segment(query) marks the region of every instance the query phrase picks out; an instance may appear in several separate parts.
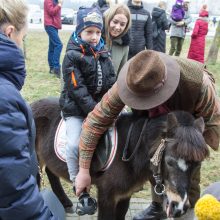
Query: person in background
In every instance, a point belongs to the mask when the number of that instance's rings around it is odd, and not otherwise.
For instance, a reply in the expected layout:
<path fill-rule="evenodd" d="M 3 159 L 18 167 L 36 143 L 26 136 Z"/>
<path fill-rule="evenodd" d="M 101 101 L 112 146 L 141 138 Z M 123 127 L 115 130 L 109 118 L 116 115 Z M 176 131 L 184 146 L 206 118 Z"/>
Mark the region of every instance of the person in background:
<path fill-rule="evenodd" d="M 183 0 L 176 0 L 176 3 L 173 5 L 171 13 L 171 19 L 177 22 L 182 21 L 184 19 L 185 13 L 183 6 Z"/>
<path fill-rule="evenodd" d="M 98 0 L 97 2 L 92 5 L 92 7 L 96 7 L 100 10 L 103 15 L 105 11 L 110 7 L 109 0 Z"/>
<path fill-rule="evenodd" d="M 106 45 L 111 54 L 113 64 L 116 74 L 118 74 L 122 67 L 126 62 L 128 58 L 129 44 L 129 37 L 128 33 L 127 33 L 130 27 L 131 23 L 130 11 L 129 10 L 127 6 L 123 4 L 115 4 L 110 7 L 104 14 L 104 31 L 103 36 Z"/>
<path fill-rule="evenodd" d="M 213 17 L 212 21 L 213 23 L 214 28 L 215 26 L 217 22 L 217 21 L 216 17 Z"/>
<path fill-rule="evenodd" d="M 205 39 L 208 32 L 209 13 L 208 13 L 207 9 L 207 5 L 203 5 L 201 10 L 199 14 L 199 18 L 197 19 L 191 36 L 191 40 L 190 47 L 188 53 L 188 58 L 191 59 L 204 63 L 205 49 Z"/>
<path fill-rule="evenodd" d="M 216 151 L 219 147 L 220 131 L 220 102 L 215 90 L 214 80 L 209 72 L 205 69 L 203 64 L 184 58 L 175 58 L 160 52 L 149 50 L 144 50 L 128 61 L 124 66 L 120 72 L 117 81 L 87 117 L 83 124 L 82 129 L 79 146 L 80 150 L 80 167 L 79 172 L 76 178 L 76 190 L 77 196 L 85 188 L 89 189 L 91 184 L 90 167 L 92 157 L 98 141 L 102 135 L 112 124 L 116 119 L 126 104 L 136 111 L 132 113 L 150 118 L 159 116 L 177 110 L 182 110 L 192 113 L 196 118 L 203 117 L 205 122 L 205 131 L 203 135 L 207 144 Z M 166 214 L 163 210 L 162 205 L 162 197 L 155 194 L 153 189 L 152 202 L 148 208 L 134 216 L 133 220 L 154 219 L 159 219 L 166 218 Z M 200 165 L 194 172 L 191 179 L 191 186 L 189 190 L 189 201 L 192 208 L 200 196 Z"/>
<path fill-rule="evenodd" d="M 152 11 L 152 20 L 153 38 L 153 50 L 158 51 L 165 53 L 166 51 L 166 34 L 165 30 L 168 30 L 169 28 L 169 23 L 166 14 L 166 2 L 162 1 L 160 1 L 158 5 L 158 7 L 154 7 Z"/>
<path fill-rule="evenodd" d="M 35 126 L 31 111 L 29 106 L 22 97 L 20 92 L 24 84 L 26 76 L 25 62 L 22 50 L 22 41 L 27 32 L 27 21 L 28 7 L 24 0 L 1 0 L 0 3 L 0 88 L 1 92 L 0 99 L 0 170 L 1 184 L 0 197 L 0 220 L 20 219 L 55 220 L 64 220 L 64 210 L 59 202 L 61 210 L 56 205 L 56 209 L 49 210 L 51 200 L 43 199 L 38 187 L 36 179 L 38 171 L 38 164 L 35 152 Z M 52 206 L 56 204 L 52 201 Z"/>
<path fill-rule="evenodd" d="M 66 150 L 66 158 L 68 170 L 71 182 L 75 185 L 75 178 L 78 172 L 79 166 L 78 151 L 79 139 L 81 131 L 81 127 L 84 120 L 88 113 L 92 111 L 95 106 L 101 99 L 107 90 L 114 84 L 116 77 L 109 53 L 104 48 L 104 43 L 101 37 L 101 33 L 103 26 L 103 22 L 102 13 L 95 7 L 88 8 L 84 7 L 80 7 L 77 13 L 77 23 L 75 31 L 72 35 L 67 45 L 66 53 L 62 64 L 62 68 L 64 84 L 63 90 L 60 97 L 60 105 L 64 119 L 65 118 L 67 143 Z"/>
<path fill-rule="evenodd" d="M 129 48 L 129 52 L 128 59 L 132 58 L 134 56 L 139 52 L 146 49 L 151 49 L 153 48 L 152 37 L 152 23 L 150 13 L 145 9 L 144 8 L 142 0 L 129 0 L 127 4 L 130 10 L 132 22 L 130 31 L 129 32 L 130 39 Z"/>
<path fill-rule="evenodd" d="M 48 35 L 49 39 L 48 58 L 49 68 L 50 68 L 49 72 L 59 78 L 60 78 L 61 71 L 60 58 L 63 45 L 58 34 L 58 30 L 61 29 L 61 8 L 63 1 L 64 0 L 44 0 L 44 27 Z"/>
<path fill-rule="evenodd" d="M 185 11 L 184 19 L 180 21 L 177 22 L 175 21 L 170 17 L 169 22 L 171 23 L 170 32 L 170 42 L 171 46 L 169 51 L 169 55 L 171 55 L 180 56 L 186 33 L 186 28 L 189 23 L 191 23 L 192 19 L 189 10 L 189 1 L 187 0 L 183 2 L 183 7 Z"/>

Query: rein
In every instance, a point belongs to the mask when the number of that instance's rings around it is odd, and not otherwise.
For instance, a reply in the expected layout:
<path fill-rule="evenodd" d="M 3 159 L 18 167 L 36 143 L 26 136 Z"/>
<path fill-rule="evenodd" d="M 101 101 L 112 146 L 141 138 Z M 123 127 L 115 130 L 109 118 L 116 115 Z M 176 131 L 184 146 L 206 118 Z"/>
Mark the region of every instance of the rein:
<path fill-rule="evenodd" d="M 133 128 L 134 124 L 134 122 L 130 125 L 126 141 L 124 150 L 123 151 L 122 161 L 127 162 L 131 160 L 134 156 L 140 146 L 142 138 L 144 134 L 144 131 L 149 120 L 150 119 L 146 118 L 143 125 L 139 138 L 135 147 L 134 150 L 130 156 L 130 157 L 127 156 L 129 143 L 131 135 L 131 132 Z"/>
<path fill-rule="evenodd" d="M 161 172 L 161 164 L 163 153 L 165 149 L 166 146 L 165 143 L 167 140 L 165 139 L 161 139 L 161 142 L 153 156 L 150 160 L 153 170 L 153 176 L 155 180 L 156 184 L 154 187 L 154 191 L 157 195 L 161 196 L 165 194 L 165 187 L 163 183 L 162 185 Z"/>

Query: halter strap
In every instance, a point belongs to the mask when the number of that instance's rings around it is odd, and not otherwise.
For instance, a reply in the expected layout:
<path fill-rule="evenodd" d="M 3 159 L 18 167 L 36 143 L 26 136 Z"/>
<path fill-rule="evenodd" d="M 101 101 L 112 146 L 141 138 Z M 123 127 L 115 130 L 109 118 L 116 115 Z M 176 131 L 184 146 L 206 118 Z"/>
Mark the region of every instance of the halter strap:
<path fill-rule="evenodd" d="M 161 139 L 161 142 L 153 156 L 150 160 L 153 170 L 153 176 L 155 180 L 156 184 L 154 187 L 154 190 L 156 194 L 161 196 L 164 195 L 165 191 L 165 187 L 163 183 L 162 185 L 161 172 L 161 164 L 163 153 L 164 152 L 166 139 Z"/>
<path fill-rule="evenodd" d="M 161 142 L 153 156 L 150 160 L 151 163 L 156 167 L 160 168 L 160 166 L 159 166 L 161 162 L 164 149 L 165 149 L 165 141 L 166 141 L 165 139 L 161 139 Z"/>

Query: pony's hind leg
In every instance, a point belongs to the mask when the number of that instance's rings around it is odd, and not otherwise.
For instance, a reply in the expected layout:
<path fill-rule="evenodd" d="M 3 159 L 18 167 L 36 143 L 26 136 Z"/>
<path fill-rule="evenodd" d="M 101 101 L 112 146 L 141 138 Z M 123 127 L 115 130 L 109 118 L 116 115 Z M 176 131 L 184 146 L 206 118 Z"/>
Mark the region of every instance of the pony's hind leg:
<path fill-rule="evenodd" d="M 68 197 L 64 191 L 62 185 L 61 185 L 59 177 L 55 176 L 48 168 L 47 166 L 45 170 L 46 171 L 51 187 L 53 191 L 56 195 L 62 204 L 65 209 L 65 211 L 69 213 L 73 213 L 73 204 L 71 200 Z"/>
<path fill-rule="evenodd" d="M 116 208 L 116 220 L 125 220 L 125 217 L 129 207 L 130 198 L 128 198 L 126 199 L 120 200 L 117 205 Z"/>

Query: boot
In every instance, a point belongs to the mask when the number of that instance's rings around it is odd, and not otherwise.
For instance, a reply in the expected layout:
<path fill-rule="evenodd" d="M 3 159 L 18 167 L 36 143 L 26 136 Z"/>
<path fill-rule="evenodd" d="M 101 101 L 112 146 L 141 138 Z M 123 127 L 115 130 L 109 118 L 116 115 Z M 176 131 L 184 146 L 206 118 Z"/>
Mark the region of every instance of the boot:
<path fill-rule="evenodd" d="M 163 210 L 162 205 L 160 203 L 156 202 L 153 201 L 150 205 L 150 206 L 134 216 L 133 220 L 158 220 L 165 219 L 167 218 L 166 214 Z"/>
<path fill-rule="evenodd" d="M 60 78 L 61 71 L 60 68 L 56 68 L 52 69 L 51 73 L 55 75 L 57 78 Z"/>

